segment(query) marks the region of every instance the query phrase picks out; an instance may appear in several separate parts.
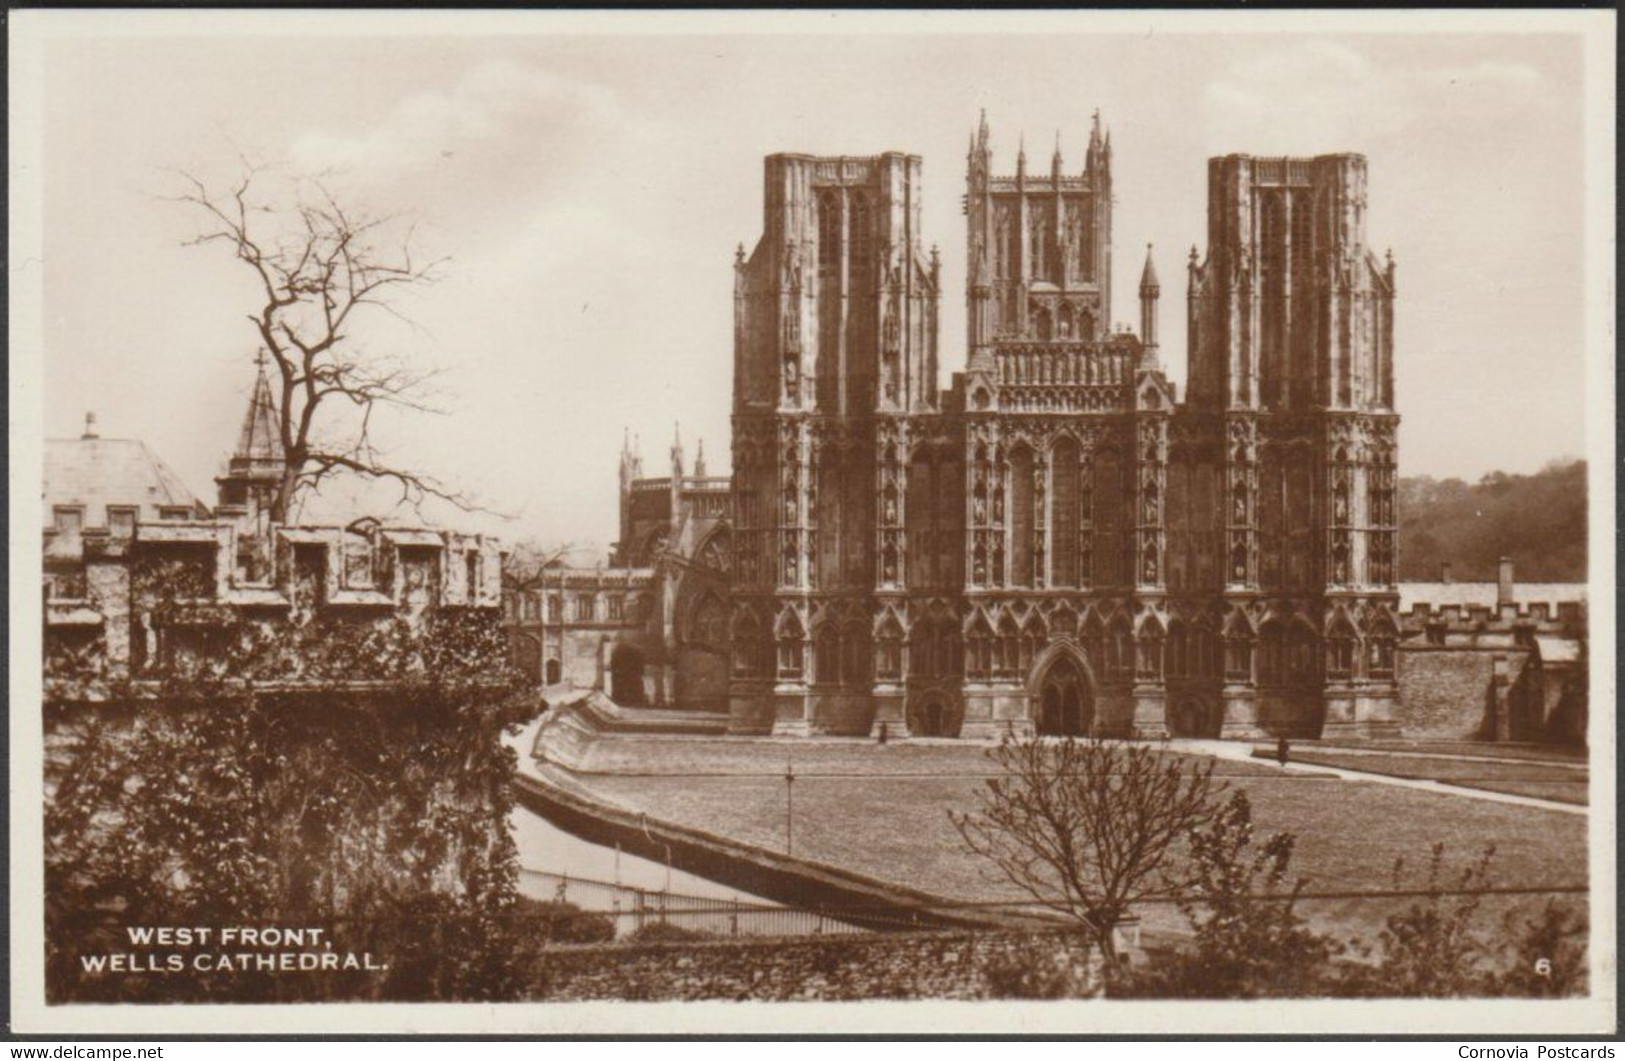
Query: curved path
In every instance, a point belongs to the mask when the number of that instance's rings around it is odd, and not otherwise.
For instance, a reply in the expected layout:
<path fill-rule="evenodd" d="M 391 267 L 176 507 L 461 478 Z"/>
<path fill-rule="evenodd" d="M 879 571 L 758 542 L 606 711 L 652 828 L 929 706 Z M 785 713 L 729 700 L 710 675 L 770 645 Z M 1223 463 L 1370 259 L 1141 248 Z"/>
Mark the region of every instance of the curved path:
<path fill-rule="evenodd" d="M 1432 780 L 1409 778 L 1316 763 L 1289 761 L 1283 771 L 1336 776 L 1344 780 L 1369 782 L 1409 788 L 1435 793 L 1529 807 L 1584 816 L 1588 811 L 1588 807 L 1557 801 L 1448 784 Z M 1221 760 L 1244 761 L 1257 765 L 1272 761 L 1253 757 L 1253 742 L 1213 740 L 1177 739 L 1169 742 L 1169 747 L 1208 755 Z M 1372 751 L 1365 754 L 1378 755 L 1386 753 Z"/>

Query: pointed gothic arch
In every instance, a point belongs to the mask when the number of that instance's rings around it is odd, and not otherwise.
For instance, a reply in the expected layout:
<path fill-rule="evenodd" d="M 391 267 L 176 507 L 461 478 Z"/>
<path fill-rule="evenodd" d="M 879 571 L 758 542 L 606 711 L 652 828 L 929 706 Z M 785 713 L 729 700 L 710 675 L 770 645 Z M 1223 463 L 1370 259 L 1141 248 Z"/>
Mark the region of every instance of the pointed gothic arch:
<path fill-rule="evenodd" d="M 1088 577 L 1081 560 L 1085 552 L 1080 537 L 1085 516 L 1083 512 L 1083 447 L 1070 432 L 1063 432 L 1056 437 L 1050 449 L 1050 550 L 1051 584 L 1058 588 L 1080 588 Z"/>
<path fill-rule="evenodd" d="M 979 611 L 971 617 L 965 637 L 967 660 L 967 677 L 983 681 L 992 674 L 993 640 L 993 631 L 985 615 Z"/>
<path fill-rule="evenodd" d="M 1095 675 L 1102 677 L 1105 673 L 1105 645 L 1106 635 L 1105 624 L 1097 608 L 1090 608 L 1082 623 L 1079 633 L 1080 645 Z"/>
<path fill-rule="evenodd" d="M 1077 613 L 1070 604 L 1063 601 L 1056 606 L 1046 620 L 1051 638 L 1078 638 L 1079 622 Z"/>
<path fill-rule="evenodd" d="M 1030 716 L 1039 735 L 1082 736 L 1092 732 L 1096 719 L 1096 685 L 1093 672 L 1086 657 L 1073 644 L 1057 643 L 1052 645 L 1035 660 L 1028 681 Z"/>
<path fill-rule="evenodd" d="M 842 642 L 839 624 L 833 620 L 827 619 L 814 628 L 812 636 L 813 655 L 812 660 L 812 680 L 815 685 L 839 687 L 842 683 Z"/>
<path fill-rule="evenodd" d="M 1366 650 L 1365 670 L 1368 677 L 1379 680 L 1392 680 L 1396 673 L 1396 651 L 1400 636 L 1400 630 L 1391 612 L 1384 608 L 1375 608 L 1365 622 Z"/>
<path fill-rule="evenodd" d="M 730 529 L 725 525 L 719 525 L 710 532 L 695 552 L 694 561 L 696 566 L 724 577 L 728 576 L 732 569 L 732 537 Z"/>
<path fill-rule="evenodd" d="M 760 677 L 767 674 L 771 665 L 770 641 L 766 637 L 761 620 L 753 609 L 743 608 L 736 613 L 730 638 L 733 655 L 734 674 L 739 677 Z"/>
<path fill-rule="evenodd" d="M 867 690 L 872 682 L 875 652 L 870 623 L 854 617 L 841 628 L 841 646 L 842 658 L 840 683 L 843 688 L 854 691 Z"/>
<path fill-rule="evenodd" d="M 728 610 L 720 595 L 713 590 L 707 589 L 695 595 L 681 626 L 679 639 L 681 643 L 720 653 L 725 652 L 729 643 Z"/>
<path fill-rule="evenodd" d="M 887 608 L 879 618 L 874 638 L 875 654 L 875 676 L 877 680 L 886 682 L 899 681 L 903 676 L 903 659 L 904 629 L 895 612 Z"/>
<path fill-rule="evenodd" d="M 1034 483 L 1036 456 L 1031 446 L 1022 440 L 1010 448 L 1007 459 L 1010 500 L 1010 531 L 1011 583 L 1018 587 L 1031 587 L 1035 585 L 1035 559 L 1034 538 L 1037 525 L 1037 517 Z"/>
<path fill-rule="evenodd" d="M 1140 624 L 1135 637 L 1135 675 L 1140 680 L 1156 681 L 1162 678 L 1164 667 L 1165 628 L 1156 614 L 1148 614 Z"/>
<path fill-rule="evenodd" d="M 1048 342 L 1054 338 L 1054 328 L 1052 315 L 1047 308 L 1040 306 L 1035 309 L 1034 318 L 1035 333 L 1039 341 Z"/>
<path fill-rule="evenodd" d="M 1134 636 L 1131 621 L 1126 614 L 1120 612 L 1108 623 L 1105 640 L 1105 668 L 1107 681 L 1120 682 L 1130 680 L 1134 671 Z"/>
<path fill-rule="evenodd" d="M 1048 628 L 1041 614 L 1035 609 L 1029 613 L 1021 628 L 1019 651 L 1016 669 L 1021 672 L 1026 672 L 1031 666 L 1033 661 L 1043 650 L 1049 639 Z"/>
<path fill-rule="evenodd" d="M 1177 680 L 1189 678 L 1195 673 L 1196 669 L 1193 665 L 1192 638 L 1189 624 L 1176 616 L 1169 621 L 1165 643 L 1165 672 L 1168 680 Z"/>
<path fill-rule="evenodd" d="M 780 615 L 775 625 L 775 639 L 777 647 L 777 675 L 780 680 L 801 680 L 805 672 L 805 629 L 797 613 L 792 609 L 786 608 Z"/>
<path fill-rule="evenodd" d="M 1325 668 L 1327 679 L 1335 681 L 1346 681 L 1352 679 L 1355 675 L 1359 659 L 1359 634 L 1343 608 L 1337 608 L 1332 614 L 1327 624 L 1325 639 Z"/>

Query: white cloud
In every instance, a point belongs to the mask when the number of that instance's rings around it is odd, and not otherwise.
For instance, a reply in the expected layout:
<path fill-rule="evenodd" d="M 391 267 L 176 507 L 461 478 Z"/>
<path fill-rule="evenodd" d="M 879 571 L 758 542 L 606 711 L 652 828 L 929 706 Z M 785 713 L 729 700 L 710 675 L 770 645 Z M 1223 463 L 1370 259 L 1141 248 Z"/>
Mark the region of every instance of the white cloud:
<path fill-rule="evenodd" d="M 535 187 L 567 171 L 600 139 L 621 135 L 628 124 L 612 90 L 512 60 L 495 60 L 476 66 L 450 87 L 419 92 L 402 98 L 372 128 L 357 130 L 314 129 L 295 139 L 289 152 L 296 169 L 307 172 L 337 172 L 343 180 L 371 189 L 386 188 L 411 197 L 415 209 L 436 191 L 461 197 L 498 192 L 494 182 L 528 182 Z"/>
<path fill-rule="evenodd" d="M 1315 40 L 1278 48 L 1265 55 L 1237 62 L 1204 90 L 1200 102 L 1210 150 L 1242 150 L 1262 154 L 1307 154 L 1367 147 L 1390 137 L 1457 131 L 1484 121 L 1505 119 L 1539 103 L 1540 72 L 1522 63 L 1486 60 L 1473 64 L 1416 69 L 1343 42 Z"/>

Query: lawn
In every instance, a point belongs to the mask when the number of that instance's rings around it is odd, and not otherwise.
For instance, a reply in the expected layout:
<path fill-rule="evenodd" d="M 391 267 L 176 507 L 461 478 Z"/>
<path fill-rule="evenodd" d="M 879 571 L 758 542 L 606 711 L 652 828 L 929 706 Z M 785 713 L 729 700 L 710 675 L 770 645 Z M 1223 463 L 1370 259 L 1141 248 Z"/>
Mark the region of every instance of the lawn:
<path fill-rule="evenodd" d="M 1583 805 L 1587 802 L 1588 770 L 1532 760 L 1517 763 L 1401 754 L 1357 754 L 1315 748 L 1295 750 L 1292 757 L 1295 762 L 1327 766 L 1407 778 L 1433 780 L 1448 784 L 1513 794 L 1535 796 Z M 1272 754 L 1259 748 L 1254 754 L 1262 758 Z"/>
<path fill-rule="evenodd" d="M 722 777 L 766 776 L 781 779 L 789 767 L 797 776 L 854 777 L 956 777 L 976 779 L 995 776 L 996 768 L 987 758 L 988 744 L 947 740 L 881 743 L 846 739 L 651 737 L 603 737 L 589 745 L 576 771 L 587 775 L 610 774 L 645 776 Z M 1214 776 L 1262 776 L 1277 773 L 1279 768 L 1261 763 L 1218 761 Z"/>
<path fill-rule="evenodd" d="M 1280 771 L 1260 764 L 1220 762 L 1224 784 L 1245 788 L 1253 804 L 1256 830 L 1263 835 L 1284 829 L 1297 835 L 1294 872 L 1307 878 L 1309 893 L 1391 888 L 1396 858 L 1413 868 L 1401 885 L 1417 888 L 1432 844 L 1443 841 L 1450 865 L 1460 866 L 1494 843 L 1493 879 L 1498 885 L 1541 888 L 1585 886 L 1585 817 L 1383 784 Z M 947 812 L 974 810 L 989 766 L 974 746 L 902 745 L 880 749 L 854 743 L 795 745 L 793 854 L 954 899 L 1003 902 L 1027 898 L 964 848 Z M 668 747 L 638 749 L 621 740 L 618 765 L 628 770 L 639 763 L 662 774 L 583 775 L 578 781 L 600 796 L 663 820 L 707 830 L 750 844 L 781 850 L 785 845 L 786 783 L 764 767 L 776 763 L 782 776 L 783 748 L 778 745 L 738 746 L 720 758 L 741 771 L 733 775 L 665 774 L 673 760 Z M 1309 903 L 1317 919 L 1370 931 L 1395 907 L 1393 900 L 1325 899 Z M 1175 913 L 1145 911 L 1149 929 L 1179 921 Z M 674 760 L 687 764 L 701 749 L 695 745 Z M 756 762 L 754 777 L 742 768 Z"/>
<path fill-rule="evenodd" d="M 1585 765 L 1589 759 L 1586 748 L 1560 745 L 1500 742 L 1434 741 L 1319 741 L 1312 744 L 1295 744 L 1294 748 L 1302 747 L 1306 751 L 1345 749 L 1352 751 L 1372 751 L 1423 754 L 1443 754 L 1481 758 L 1500 758 Z M 1268 750 L 1273 754 L 1273 745 Z"/>
<path fill-rule="evenodd" d="M 1582 806 L 1589 805 L 1588 788 L 1586 779 L 1564 781 L 1558 780 L 1470 780 L 1456 779 L 1448 783 L 1466 787 L 1548 800 Z"/>

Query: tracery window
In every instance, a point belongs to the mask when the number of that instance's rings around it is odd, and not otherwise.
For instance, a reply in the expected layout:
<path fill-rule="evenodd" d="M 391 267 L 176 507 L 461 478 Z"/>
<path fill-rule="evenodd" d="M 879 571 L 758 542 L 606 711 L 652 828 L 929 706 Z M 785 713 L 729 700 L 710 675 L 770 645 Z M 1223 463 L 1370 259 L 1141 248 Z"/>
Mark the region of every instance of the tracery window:
<path fill-rule="evenodd" d="M 801 679 L 804 671 L 804 631 L 800 622 L 794 614 L 790 614 L 781 622 L 777 636 L 777 659 L 778 677 L 782 680 L 792 681 Z"/>
<path fill-rule="evenodd" d="M 1017 673 L 1020 655 L 1020 636 L 1013 620 L 1007 616 L 1000 623 L 995 653 L 993 670 L 996 677 L 1013 677 Z"/>
<path fill-rule="evenodd" d="M 983 618 L 978 617 L 966 639 L 967 664 L 966 668 L 968 677 L 975 679 L 985 679 L 992 673 L 992 633 Z"/>

